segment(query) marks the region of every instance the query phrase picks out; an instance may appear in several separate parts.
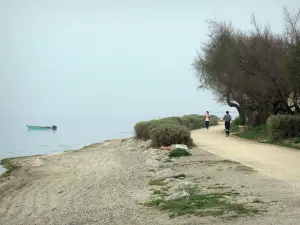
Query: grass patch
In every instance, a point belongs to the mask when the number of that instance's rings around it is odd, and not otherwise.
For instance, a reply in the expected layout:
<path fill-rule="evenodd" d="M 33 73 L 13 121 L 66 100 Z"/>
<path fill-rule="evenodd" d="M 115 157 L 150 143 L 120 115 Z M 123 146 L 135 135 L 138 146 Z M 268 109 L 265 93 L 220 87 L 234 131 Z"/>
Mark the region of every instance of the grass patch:
<path fill-rule="evenodd" d="M 279 146 L 290 148 L 300 150 L 300 145 L 296 145 L 300 143 L 300 137 L 292 138 L 293 139 L 288 139 L 278 142 L 274 142 L 268 141 L 268 134 L 267 125 L 266 127 L 265 123 L 254 128 L 253 126 L 249 126 L 244 132 L 240 133 L 238 133 L 239 129 L 239 125 L 234 125 L 230 128 L 232 133 L 236 133 L 235 135 L 242 138 L 259 142 L 276 145 Z"/>
<path fill-rule="evenodd" d="M 158 179 L 154 180 L 150 180 L 149 185 L 160 186 L 166 185 L 165 184 L 165 182 L 161 179 Z"/>
<path fill-rule="evenodd" d="M 170 178 L 174 178 L 177 179 L 180 178 L 185 178 L 187 176 L 184 174 L 178 174 L 180 175 L 175 175 Z"/>
<path fill-rule="evenodd" d="M 299 146 L 295 144 L 289 140 L 287 140 L 283 142 L 273 143 L 269 142 L 270 144 L 274 144 L 279 146 L 295 149 L 300 150 L 300 146 Z"/>
<path fill-rule="evenodd" d="M 231 187 L 226 186 L 210 186 L 206 188 L 209 189 L 227 189 Z"/>
<path fill-rule="evenodd" d="M 297 137 L 293 139 L 293 143 L 298 144 L 300 143 L 300 137 Z"/>
<path fill-rule="evenodd" d="M 268 140 L 268 133 L 267 126 L 264 124 L 263 124 L 256 127 L 250 126 L 249 127 L 245 129 L 245 131 L 241 133 L 237 133 L 236 136 L 238 136 L 242 138 L 249 139 L 247 140 L 261 141 Z M 238 132 L 238 126 L 240 125 L 236 125 L 232 126 L 232 132 Z"/>
<path fill-rule="evenodd" d="M 154 189 L 153 194 L 161 195 L 165 195 L 166 193 L 161 190 L 155 190 Z"/>
<path fill-rule="evenodd" d="M 8 170 L 12 170 L 20 167 L 16 165 L 13 161 L 13 159 L 16 159 L 14 158 L 4 158 L 6 159 L 2 159 L 0 162 L 0 163 L 4 168 Z"/>
<path fill-rule="evenodd" d="M 170 217 L 180 216 L 188 214 L 191 214 L 199 216 L 225 216 L 226 214 L 231 216 L 252 215 L 260 212 L 256 209 L 246 207 L 242 204 L 234 203 L 228 200 L 228 193 L 222 193 L 200 194 L 195 190 L 192 192 L 190 192 L 190 196 L 188 197 L 172 200 L 166 200 L 163 198 L 158 199 L 154 199 L 147 204 L 148 206 L 153 207 L 157 207 L 161 210 L 169 212 Z"/>
<path fill-rule="evenodd" d="M 16 158 L 4 158 L 6 159 L 2 159 L 0 162 L 0 164 L 7 170 L 0 176 L 8 176 L 14 169 L 18 169 L 19 167 L 16 163 L 12 162 L 14 161 L 12 160 Z"/>
<path fill-rule="evenodd" d="M 170 150 L 169 156 L 170 158 L 174 157 L 178 158 L 184 156 L 190 156 L 191 154 L 185 149 L 179 148 L 177 148 L 175 149 L 171 151 Z"/>

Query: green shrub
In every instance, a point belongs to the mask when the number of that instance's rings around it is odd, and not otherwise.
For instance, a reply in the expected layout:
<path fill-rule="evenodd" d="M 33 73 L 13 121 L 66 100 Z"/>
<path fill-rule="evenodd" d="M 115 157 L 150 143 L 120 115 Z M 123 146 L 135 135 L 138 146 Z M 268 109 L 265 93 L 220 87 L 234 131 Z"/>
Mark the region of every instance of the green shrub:
<path fill-rule="evenodd" d="M 237 117 L 233 120 L 232 119 L 231 125 L 240 125 L 240 117 L 239 116 Z"/>
<path fill-rule="evenodd" d="M 182 118 L 181 117 L 177 117 L 173 116 L 175 117 L 168 117 L 160 119 L 161 121 L 166 122 L 176 123 L 182 125 Z"/>
<path fill-rule="evenodd" d="M 182 118 L 181 121 L 183 122 L 180 124 L 186 127 L 190 130 L 193 130 L 193 124 L 190 120 L 186 118 Z"/>
<path fill-rule="evenodd" d="M 280 141 L 284 139 L 299 136 L 300 132 L 300 116 L 298 115 L 277 115 L 275 116 L 270 116 L 267 121 L 267 125 L 268 135 L 269 141 L 275 142 Z"/>
<path fill-rule="evenodd" d="M 186 115 L 181 118 L 182 123 L 180 124 L 189 128 L 190 130 L 194 130 L 198 129 L 203 128 L 205 127 L 204 116 L 195 114 L 190 114 L 192 115 Z M 219 121 L 218 117 L 211 115 L 210 126 L 212 126 L 217 125 Z"/>
<path fill-rule="evenodd" d="M 144 140 L 148 140 L 151 138 L 150 131 L 154 128 L 163 124 L 179 124 L 178 120 L 175 119 L 175 118 L 169 117 L 171 118 L 165 118 L 161 119 L 153 120 L 142 122 L 137 123 L 134 128 L 135 133 L 135 137 L 138 139 Z M 180 119 L 179 116 L 178 118 Z"/>
<path fill-rule="evenodd" d="M 174 119 L 164 118 L 163 119 L 153 120 L 152 119 L 151 123 L 148 128 L 149 128 L 149 140 L 151 137 L 151 132 L 154 128 L 164 125 L 172 124 L 173 125 L 180 125 L 178 121 Z"/>
<path fill-rule="evenodd" d="M 151 123 L 151 121 L 146 121 L 148 122 L 140 122 L 138 123 L 134 126 L 135 136 L 137 139 L 146 140 L 148 140 L 150 137 L 149 127 Z"/>
<path fill-rule="evenodd" d="M 193 145 L 193 142 L 190 135 L 190 131 L 187 127 L 177 124 L 168 123 L 164 123 L 151 129 L 150 133 L 152 144 L 153 147 L 168 146 L 172 145 L 173 144 L 184 144 L 190 147 L 194 146 Z"/>
<path fill-rule="evenodd" d="M 153 120 L 141 122 L 138 123 L 134 126 L 135 136 L 136 139 L 147 140 L 152 139 L 152 146 L 159 146 L 159 144 L 163 145 L 180 144 L 186 144 L 192 147 L 192 140 L 190 136 L 190 130 L 200 129 L 205 127 L 204 121 L 204 117 L 200 115 L 193 114 L 189 115 L 186 115 L 182 117 L 168 117 L 160 119 Z M 215 116 L 211 116 L 210 125 L 218 125 L 218 118 Z M 175 135 L 174 138 L 170 136 Z M 163 132 L 160 135 L 159 132 Z M 175 142 L 169 142 L 173 140 Z M 155 133 L 152 135 L 153 131 Z"/>
<path fill-rule="evenodd" d="M 190 156 L 191 154 L 185 149 L 179 148 L 177 148 L 175 149 L 171 151 L 170 150 L 169 157 L 178 157 L 176 158 L 183 156 Z"/>
<path fill-rule="evenodd" d="M 218 125 L 219 121 L 219 118 L 216 116 L 212 115 L 211 118 L 210 122 L 210 126 L 213 126 Z"/>
<path fill-rule="evenodd" d="M 181 125 L 183 125 L 192 130 L 203 128 L 205 127 L 204 121 L 204 117 L 199 115 L 193 114 L 189 115 L 186 115 L 182 117 L 181 121 L 182 121 Z"/>
<path fill-rule="evenodd" d="M 300 143 L 300 137 L 296 137 L 293 141 L 293 143 L 298 144 Z"/>

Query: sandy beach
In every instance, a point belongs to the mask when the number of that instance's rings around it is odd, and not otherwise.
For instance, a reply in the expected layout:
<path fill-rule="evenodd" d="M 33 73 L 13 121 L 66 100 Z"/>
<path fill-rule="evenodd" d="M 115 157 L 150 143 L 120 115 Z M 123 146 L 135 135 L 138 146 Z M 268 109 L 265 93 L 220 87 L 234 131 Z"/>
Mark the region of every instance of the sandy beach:
<path fill-rule="evenodd" d="M 300 201 L 299 189 L 295 188 L 295 180 L 283 180 L 276 172 L 274 176 L 267 175 L 261 168 L 255 169 L 256 164 L 252 162 L 242 164 L 227 157 L 221 157 L 209 152 L 218 150 L 217 144 L 224 135 L 219 135 L 219 126 L 204 134 L 205 130 L 200 130 L 193 133 L 194 138 L 199 146 L 191 150 L 191 156 L 174 159 L 167 158 L 168 152 L 150 148 L 149 143 L 130 139 L 113 140 L 91 145 L 80 150 L 46 156 L 36 156 L 20 158 L 14 161 L 20 168 L 12 172 L 7 178 L 3 179 L 0 188 L 0 220 L 3 225 L 60 224 L 64 225 L 129 224 L 180 224 L 250 224 L 297 224 L 300 219 L 300 209 L 298 208 Z M 145 206 L 161 191 L 165 190 L 169 199 L 173 199 L 182 192 L 181 187 L 187 185 L 197 186 L 202 193 L 227 192 L 234 195 L 234 201 L 242 204 L 247 208 L 258 209 L 259 213 L 252 215 L 243 215 L 228 219 L 226 215 L 218 216 L 196 216 L 192 214 L 175 217 L 170 217 L 170 212 L 162 211 L 155 207 Z M 206 138 L 214 133 L 216 133 L 214 146 L 209 146 Z M 164 181 L 159 185 L 153 185 L 153 180 Z M 238 140 L 232 138 L 233 142 L 238 141 L 240 145 L 247 146 Z M 179 178 L 178 174 L 185 175 Z"/>

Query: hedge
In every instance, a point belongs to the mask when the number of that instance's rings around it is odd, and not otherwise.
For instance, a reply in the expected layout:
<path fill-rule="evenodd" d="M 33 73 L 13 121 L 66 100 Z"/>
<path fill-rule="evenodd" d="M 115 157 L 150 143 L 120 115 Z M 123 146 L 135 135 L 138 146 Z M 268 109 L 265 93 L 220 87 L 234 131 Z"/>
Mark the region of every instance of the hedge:
<path fill-rule="evenodd" d="M 169 146 L 173 144 L 184 144 L 188 146 L 188 147 L 192 147 L 193 146 L 193 142 L 190 135 L 190 131 L 187 127 L 177 124 L 166 123 L 155 127 L 151 130 L 151 143 L 153 147 L 168 146 Z"/>
<path fill-rule="evenodd" d="M 182 117 L 182 125 L 184 125 L 185 126 L 191 130 L 203 128 L 205 126 L 204 121 L 204 117 L 199 115 L 192 114 L 190 115 L 186 115 Z"/>
<path fill-rule="evenodd" d="M 280 141 L 287 138 L 291 138 L 297 136 L 299 136 L 300 132 L 300 116 L 298 115 L 276 115 L 274 116 L 270 116 L 267 121 L 268 136 L 269 140 L 269 141 L 276 142 Z"/>
<path fill-rule="evenodd" d="M 205 117 L 200 115 L 194 114 L 190 114 L 192 115 L 186 115 L 182 117 L 181 116 L 181 121 L 182 121 L 181 125 L 183 125 L 187 127 L 191 130 L 193 130 L 203 128 L 205 127 L 204 118 Z M 217 125 L 219 120 L 216 116 L 212 115 L 210 121 L 210 126 L 212 126 Z"/>
<path fill-rule="evenodd" d="M 166 118 L 155 120 L 153 120 L 142 122 L 137 123 L 134 128 L 135 132 L 135 137 L 138 139 L 144 140 L 148 140 L 152 137 L 150 137 L 150 132 L 153 128 L 163 124 L 176 124 L 180 125 L 177 119 L 175 119 L 172 117 L 168 118 Z"/>
<path fill-rule="evenodd" d="M 190 138 L 190 130 L 199 129 L 205 127 L 204 122 L 204 117 L 200 115 L 193 114 L 189 115 L 186 115 L 182 117 L 169 117 L 160 119 L 141 122 L 137 123 L 134 127 L 135 135 L 136 139 L 147 140 L 151 139 L 154 145 L 165 143 L 169 143 L 169 140 L 172 139 L 173 143 L 170 144 L 187 144 L 191 145 L 191 138 L 187 139 L 183 138 L 188 134 Z M 218 118 L 215 116 L 211 116 L 210 125 L 218 125 Z M 173 140 L 170 136 L 175 135 Z M 162 132 L 165 134 L 158 134 L 158 132 Z M 177 129 L 179 131 L 174 131 Z"/>

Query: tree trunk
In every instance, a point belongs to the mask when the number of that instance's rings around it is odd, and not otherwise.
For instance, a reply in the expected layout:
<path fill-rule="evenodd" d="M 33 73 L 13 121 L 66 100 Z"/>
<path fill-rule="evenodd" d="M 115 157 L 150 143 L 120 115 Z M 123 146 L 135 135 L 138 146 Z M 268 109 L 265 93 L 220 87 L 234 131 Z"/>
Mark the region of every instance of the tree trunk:
<path fill-rule="evenodd" d="M 260 107 L 259 114 L 259 124 L 263 124 L 266 123 L 267 119 L 269 115 L 269 105 L 266 103 L 264 104 Z"/>
<path fill-rule="evenodd" d="M 254 123 L 255 122 L 252 114 L 253 114 L 253 111 L 249 110 L 247 110 L 246 113 L 246 117 L 248 118 L 247 123 L 249 125 L 253 125 Z"/>
<path fill-rule="evenodd" d="M 227 95 L 227 104 L 231 107 L 235 107 L 237 110 L 239 114 L 240 120 L 240 125 L 245 125 L 246 121 L 246 117 L 245 112 L 243 109 L 241 109 L 240 105 L 230 101 L 230 92 L 228 92 Z"/>
<path fill-rule="evenodd" d="M 240 108 L 238 109 L 237 109 L 239 113 L 240 123 L 240 125 L 245 125 L 246 123 L 246 115 L 245 111 Z"/>

